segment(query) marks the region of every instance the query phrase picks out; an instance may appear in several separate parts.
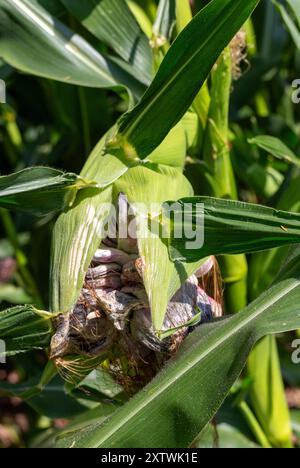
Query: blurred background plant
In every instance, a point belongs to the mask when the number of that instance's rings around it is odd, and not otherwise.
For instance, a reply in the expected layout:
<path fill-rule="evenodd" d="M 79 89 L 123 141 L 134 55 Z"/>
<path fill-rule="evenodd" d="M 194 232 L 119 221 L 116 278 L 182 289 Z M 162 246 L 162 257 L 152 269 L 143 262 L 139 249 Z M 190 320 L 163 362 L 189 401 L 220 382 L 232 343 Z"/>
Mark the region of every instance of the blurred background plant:
<path fill-rule="evenodd" d="M 191 128 L 197 123 L 197 139 L 191 131 L 185 170 L 196 194 L 227 198 L 262 204 L 288 211 L 300 212 L 299 181 L 300 129 L 300 107 L 291 102 L 292 82 L 300 76 L 300 18 L 297 0 L 274 2 L 263 0 L 240 34 L 223 53 L 197 98 L 190 113 Z M 6 104 L 0 105 L 0 174 L 7 174 L 32 166 L 49 166 L 69 172 L 79 173 L 93 147 L 131 104 L 132 97 L 117 85 L 114 91 L 68 84 L 22 73 L 3 60 L 0 64 L 0 78 L 6 82 Z M 49 363 L 45 375 L 46 355 L 42 350 L 8 358 L 7 364 L 0 366 L 0 447 L 52 446 L 54 437 L 71 421 L 71 428 L 81 428 L 110 414 L 127 400 L 121 388 L 99 369 L 95 370 L 74 388 L 57 376 Z M 260 342 L 250 357 L 247 368 L 218 413 L 215 420 L 195 442 L 194 446 L 243 447 L 289 447 L 300 443 L 300 367 L 291 362 L 291 344 L 296 334 L 289 333 L 276 337 L 269 337 Z M 0 213 L 0 292 L 1 310 L 13 305 L 34 303 L 45 309 L 49 301 L 50 240 L 55 219 L 52 215 L 41 219 L 25 214 L 13 214 L 1 208 Z M 289 249 L 284 247 L 263 253 L 219 258 L 223 281 L 226 313 L 237 313 L 271 285 Z M 127 4 L 153 47 L 153 70 L 139 81 L 137 93 L 143 93 L 177 33 L 183 30 L 194 14 L 208 3 L 204 0 L 176 0 L 177 22 L 175 16 L 165 24 L 160 21 L 155 0 L 128 0 Z M 95 33 L 93 21 L 84 20 L 68 0 L 33 0 L 67 26 L 78 33 L 103 54 L 122 53 L 104 34 Z M 267 136 L 277 138 L 269 146 Z M 290 150 L 282 149 L 282 142 Z"/>

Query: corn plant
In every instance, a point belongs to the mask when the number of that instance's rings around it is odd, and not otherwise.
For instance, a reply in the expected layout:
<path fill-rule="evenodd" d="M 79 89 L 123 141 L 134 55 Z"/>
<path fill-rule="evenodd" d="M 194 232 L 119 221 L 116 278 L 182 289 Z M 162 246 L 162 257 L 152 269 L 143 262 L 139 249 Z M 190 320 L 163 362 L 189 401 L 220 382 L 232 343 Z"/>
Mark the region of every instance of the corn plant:
<path fill-rule="evenodd" d="M 293 447 L 291 419 L 285 396 L 275 335 L 300 329 L 298 302 L 300 298 L 300 219 L 298 197 L 299 160 L 296 154 L 276 137 L 256 134 L 255 128 L 242 135 L 238 124 L 230 125 L 231 90 L 248 78 L 244 68 L 258 50 L 251 16 L 260 0 L 213 0 L 209 1 L 167 0 L 141 2 L 121 0 L 42 0 L 0 0 L 0 55 L 4 62 L 18 71 L 38 77 L 44 93 L 59 98 L 61 89 L 72 94 L 58 105 L 61 121 L 73 121 L 64 104 L 78 100 L 82 146 L 78 149 L 88 156 L 79 172 L 34 165 L 0 177 L 1 218 L 15 254 L 22 286 L 30 298 L 0 312 L 0 337 L 6 348 L 0 355 L 10 357 L 34 350 L 45 350 L 48 362 L 38 380 L 22 387 L 0 386 L 4 395 L 17 395 L 30 404 L 60 375 L 65 380 L 64 397 L 75 399 L 82 389 L 97 394 L 98 405 L 73 420 L 64 430 L 52 432 L 49 440 L 39 444 L 60 447 L 200 447 L 212 427 L 211 422 L 226 398 L 233 398 L 257 447 Z M 51 226 L 50 292 L 48 304 L 27 264 L 11 213 L 17 212 Z M 92 104 L 87 98 L 90 88 L 96 97 L 102 88 L 116 102 L 115 121 L 109 123 L 92 151 Z M 15 119 L 5 116 L 3 121 L 8 159 L 12 163 L 23 150 L 22 136 Z M 257 92 L 254 99 L 258 114 L 267 109 L 267 97 Z M 241 200 L 240 180 L 251 184 L 252 200 Z M 263 154 L 267 151 L 278 164 L 266 166 Z M 255 168 L 255 178 L 246 175 Z M 194 237 L 202 233 L 203 242 Z M 76 139 L 76 124 L 71 137 Z"/>

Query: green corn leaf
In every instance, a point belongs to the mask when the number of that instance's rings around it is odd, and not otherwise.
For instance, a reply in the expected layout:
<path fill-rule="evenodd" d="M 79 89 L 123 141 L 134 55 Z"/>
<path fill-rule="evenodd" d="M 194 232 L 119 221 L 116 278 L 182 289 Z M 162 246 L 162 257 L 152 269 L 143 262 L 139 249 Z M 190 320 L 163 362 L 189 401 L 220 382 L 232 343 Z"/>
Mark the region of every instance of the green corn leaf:
<path fill-rule="evenodd" d="M 183 31 L 188 24 L 192 19 L 192 12 L 189 0 L 175 0 L 176 2 L 176 21 L 177 29 L 179 33 Z"/>
<path fill-rule="evenodd" d="M 112 48 L 120 55 L 120 57 L 133 66 L 137 76 L 144 84 L 149 85 L 152 77 L 152 54 L 148 39 L 143 33 L 130 10 L 125 0 L 62 0 L 62 2 L 71 13 L 93 34 L 99 39 Z"/>
<path fill-rule="evenodd" d="M 300 243 L 300 214 L 285 212 L 262 206 L 229 200 L 224 200 L 205 197 L 194 197 L 179 201 L 178 209 L 174 210 L 175 215 L 183 212 L 183 207 L 185 203 L 185 213 L 188 218 L 194 217 L 195 227 L 204 221 L 204 245 L 197 249 L 187 249 L 185 235 L 177 239 L 172 236 L 170 244 L 170 253 L 173 260 L 193 262 L 211 255 L 239 254 L 265 250 L 286 245 Z M 184 233 L 186 229 L 179 220 L 174 226 L 180 233 Z"/>
<path fill-rule="evenodd" d="M 297 20 L 298 26 L 294 21 L 292 17 L 289 13 L 286 7 L 282 4 L 275 0 L 272 1 L 276 6 L 289 32 L 297 48 L 300 49 L 300 18 L 299 5 L 297 0 L 286 0 Z"/>
<path fill-rule="evenodd" d="M 273 249 L 269 251 L 257 253 L 251 257 L 249 272 L 249 297 L 253 300 L 262 292 L 272 284 L 283 261 L 287 256 L 289 252 L 289 246 L 285 247 L 282 247 L 278 249 Z M 298 176 L 291 180 L 288 186 L 281 196 L 276 208 L 280 210 L 289 211 L 300 213 L 300 204 L 299 195 L 300 177 Z"/>
<path fill-rule="evenodd" d="M 0 0 L 0 55 L 7 62 L 19 70 L 40 76 L 68 83 L 91 87 L 102 87 L 117 88 L 121 86 L 126 86 L 137 96 L 141 95 L 145 88 L 134 76 L 133 72 L 127 64 L 116 63 L 113 59 L 103 56 L 83 39 L 65 26 L 56 18 L 52 16 L 36 2 L 32 3 L 28 0 Z"/>
<path fill-rule="evenodd" d="M 299 27 L 300 29 L 300 6 L 298 0 L 287 0 L 287 2 L 289 6 L 297 21 Z"/>
<path fill-rule="evenodd" d="M 78 190 L 89 185 L 80 177 L 71 173 L 66 173 L 53 169 L 41 167 L 32 167 L 7 176 L 0 176 L 0 206 L 9 209 L 23 211 L 38 216 L 42 216 L 50 213 L 54 213 L 62 210 L 73 202 Z"/>
<path fill-rule="evenodd" d="M 249 139 L 249 143 L 256 145 L 276 158 L 288 163 L 296 165 L 298 167 L 300 167 L 300 159 L 280 140 L 274 137 L 270 136 L 264 135 Z"/>
<path fill-rule="evenodd" d="M 198 117 L 198 122 L 197 147 L 201 147 L 203 137 L 206 126 L 210 103 L 210 96 L 207 84 L 207 82 L 205 82 L 193 102 L 193 107 L 195 112 Z M 179 35 L 186 27 L 189 24 L 193 17 L 191 6 L 189 0 L 176 0 L 176 19 L 177 31 Z"/>
<path fill-rule="evenodd" d="M 162 164 L 177 168 L 178 169 L 183 170 L 185 162 L 187 150 L 187 141 L 186 128 L 183 119 L 172 129 L 162 143 L 147 157 L 147 161 L 157 164 Z"/>
<path fill-rule="evenodd" d="M 293 276 L 289 279 L 283 279 L 240 313 L 226 319 L 202 326 L 188 337 L 178 354 L 146 388 L 116 412 L 103 424 L 95 424 L 83 431 L 58 441 L 58 446 L 69 447 L 89 447 L 122 448 L 126 447 L 181 448 L 189 446 L 215 414 L 245 365 L 248 356 L 254 344 L 266 335 L 292 330 L 300 327 L 300 320 L 298 304 L 300 299 L 300 266 L 299 259 L 294 268 L 287 268 Z"/>
<path fill-rule="evenodd" d="M 0 301 L 4 301 L 11 304 L 18 305 L 18 304 L 31 303 L 33 302 L 33 298 L 28 295 L 23 289 L 12 284 L 7 284 L 3 283 L 5 284 L 0 284 Z"/>
<path fill-rule="evenodd" d="M 119 134 L 111 140 L 110 145 L 116 148 L 120 147 L 127 153 L 143 159 L 157 147 L 176 123 L 180 120 L 189 108 L 221 52 L 244 23 L 258 3 L 258 0 L 212 0 L 207 7 L 199 12 L 178 37 L 170 49 L 161 66 L 152 84 L 138 105 L 121 119 L 119 123 Z"/>
<path fill-rule="evenodd" d="M 150 39 L 152 35 L 152 18 L 155 14 L 156 9 L 156 5 L 152 2 L 151 11 L 153 10 L 154 11 L 154 15 L 149 14 L 148 10 L 147 5 L 148 4 L 144 5 L 144 8 L 140 5 L 134 0 L 126 0 L 126 2 L 128 6 L 147 38 Z"/>
<path fill-rule="evenodd" d="M 51 314 L 39 311 L 29 304 L 24 306 L 17 306 L 0 312 L 0 338 L 1 342 L 0 357 L 0 361 L 7 356 L 12 356 L 16 354 L 25 352 L 34 349 L 41 349 L 46 347 L 49 345 L 52 333 Z"/>

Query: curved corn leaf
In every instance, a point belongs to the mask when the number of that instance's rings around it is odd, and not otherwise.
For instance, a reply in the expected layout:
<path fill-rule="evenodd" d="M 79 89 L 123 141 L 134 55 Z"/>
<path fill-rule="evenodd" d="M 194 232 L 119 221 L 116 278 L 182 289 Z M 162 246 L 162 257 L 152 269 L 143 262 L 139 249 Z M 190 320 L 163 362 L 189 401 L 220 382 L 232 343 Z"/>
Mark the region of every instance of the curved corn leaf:
<path fill-rule="evenodd" d="M 182 213 L 184 207 L 187 224 L 192 220 L 195 226 L 204 221 L 204 233 L 205 239 L 204 244 L 200 249 L 186 249 L 186 240 L 183 234 L 182 238 L 171 238 L 170 247 L 170 255 L 173 260 L 193 262 L 211 255 L 238 254 L 265 250 L 281 246 L 300 243 L 300 215 L 253 204 L 205 197 L 194 197 L 178 201 L 178 208 L 174 212 Z M 184 225 L 180 221 L 172 226 L 181 233 L 186 232 Z"/>
<path fill-rule="evenodd" d="M 300 264 L 298 256 L 296 267 L 287 270 L 294 276 L 290 279 L 282 280 L 240 313 L 223 320 L 201 326 L 187 338 L 179 353 L 149 385 L 120 409 L 103 424 L 95 424 L 81 432 L 58 440 L 58 446 L 69 447 L 87 447 L 126 448 L 130 447 L 175 448 L 188 447 L 214 416 L 233 384 L 241 373 L 253 345 L 265 335 L 293 330 L 300 326 L 300 318 L 298 305 L 300 298 Z"/>
<path fill-rule="evenodd" d="M 52 333 L 51 314 L 39 311 L 29 304 L 24 306 L 17 306 L 0 312 L 0 338 L 1 342 L 0 351 L 0 361 L 7 356 L 12 356 L 16 354 L 25 352 L 34 349 L 43 349 L 49 345 Z"/>
<path fill-rule="evenodd" d="M 201 140 L 203 137 L 206 126 L 210 103 L 210 94 L 208 88 L 207 83 L 205 82 L 193 102 L 193 107 L 198 117 L 199 121 L 199 131 L 198 140 L 199 147 L 201 147 Z M 192 9 L 189 0 L 176 0 L 176 20 L 177 32 L 181 33 L 190 22 L 193 17 Z"/>
<path fill-rule="evenodd" d="M 145 10 L 135 1 L 137 0 L 126 0 L 126 2 L 130 10 L 131 11 L 142 30 L 148 39 L 150 39 L 152 34 L 152 28 L 151 15 L 149 15 L 147 9 L 148 11 L 147 5 Z M 156 6 L 154 3 L 154 8 L 156 8 Z"/>
<path fill-rule="evenodd" d="M 136 96 L 140 96 L 144 90 L 144 86 L 135 79 L 133 73 L 124 62 L 124 66 L 100 54 L 81 37 L 77 35 L 35 2 L 33 3 L 28 0 L 0 0 L 0 55 L 7 62 L 18 69 L 36 75 L 68 83 L 91 87 L 105 87 L 116 88 L 120 86 L 125 86 L 131 89 Z"/>
<path fill-rule="evenodd" d="M 270 136 L 262 135 L 248 140 L 250 144 L 256 145 L 270 154 L 276 158 L 288 163 L 296 165 L 298 167 L 300 167 L 300 160 L 282 141 L 277 138 Z"/>
<path fill-rule="evenodd" d="M 287 9 L 284 5 L 275 0 L 273 2 L 276 6 L 295 44 L 298 49 L 300 49 L 300 14 L 299 5 L 297 0 L 286 0 L 289 6 L 291 11 L 295 16 L 297 20 L 298 25 L 297 26 L 292 17 L 289 13 Z"/>
<path fill-rule="evenodd" d="M 175 0 L 176 4 L 176 19 L 177 31 L 180 32 L 183 30 L 192 19 L 192 15 L 193 17 L 191 6 L 189 0 Z"/>
<path fill-rule="evenodd" d="M 152 52 L 147 38 L 140 28 L 129 8 L 125 0 L 62 0 L 62 2 L 71 13 L 93 34 L 99 39 L 114 49 L 120 56 L 120 57 L 133 66 L 137 76 L 144 84 L 149 85 L 152 78 Z"/>
<path fill-rule="evenodd" d="M 170 260 L 167 245 L 158 233 L 153 232 L 150 228 L 142 223 L 138 231 L 138 242 L 140 255 L 144 259 L 145 267 L 143 274 L 143 279 L 151 307 L 153 324 L 157 330 L 161 329 L 163 323 L 167 305 L 171 298 L 180 287 L 183 282 L 195 271 L 197 270 L 201 262 L 197 261 L 195 264 L 183 265 L 180 268 Z M 132 168 L 114 184 L 115 197 L 121 192 L 126 195 L 130 203 L 140 203 L 146 206 L 152 216 L 156 217 L 162 203 L 172 194 L 192 193 L 192 189 L 187 179 L 177 169 L 166 166 L 162 166 L 146 163 L 145 165 Z M 158 206 L 152 206 L 150 204 L 158 204 Z"/>
<path fill-rule="evenodd" d="M 25 169 L 19 172 L 6 176 L 0 176 L 0 206 L 9 209 L 13 209 L 26 212 L 34 215 L 41 216 L 60 211 L 72 203 L 79 189 L 89 185 L 80 177 L 71 173 L 64 173 L 55 169 L 39 167 L 34 167 Z"/>
<path fill-rule="evenodd" d="M 173 126 L 181 119 L 192 103 L 198 92 L 204 83 L 213 65 L 224 48 L 244 23 L 258 3 L 258 0 L 212 0 L 207 7 L 200 11 L 177 38 L 168 52 L 152 84 L 140 102 L 133 110 L 122 117 L 119 123 L 119 133 L 110 143 L 112 147 L 123 147 L 124 151 L 135 155 L 143 159 L 155 149 L 165 137 Z"/>

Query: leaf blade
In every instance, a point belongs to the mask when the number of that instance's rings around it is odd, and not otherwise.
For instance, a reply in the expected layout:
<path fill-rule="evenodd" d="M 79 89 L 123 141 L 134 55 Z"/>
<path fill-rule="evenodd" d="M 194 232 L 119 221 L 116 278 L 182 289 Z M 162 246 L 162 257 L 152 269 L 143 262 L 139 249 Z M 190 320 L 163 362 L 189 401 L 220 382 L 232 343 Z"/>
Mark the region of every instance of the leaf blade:
<path fill-rule="evenodd" d="M 144 84 L 149 85 L 152 77 L 152 54 L 147 37 L 144 35 L 129 8 L 125 0 L 84 0 L 62 0 L 62 2 L 71 13 L 93 34 L 99 39 L 114 49 L 120 56 L 126 62 L 132 65 L 135 70 L 137 75 Z"/>
<path fill-rule="evenodd" d="M 144 89 L 126 69 L 126 64 L 122 67 L 99 53 L 81 37 L 75 34 L 53 16 L 49 15 L 47 11 L 36 3 L 32 3 L 27 0 L 13 0 L 9 2 L 0 0 L 0 54 L 8 63 L 25 72 L 68 83 L 92 87 L 106 87 L 115 89 L 121 86 L 129 86 L 136 95 L 140 95 Z"/>
<path fill-rule="evenodd" d="M 158 146 L 170 130 L 183 116 L 193 101 L 215 62 L 223 49 L 243 24 L 257 4 L 258 0 L 212 0 L 209 5 L 198 13 L 176 40 L 170 49 L 161 66 L 152 84 L 138 105 L 121 119 L 119 123 L 119 136 L 111 141 L 111 146 L 122 145 L 129 145 L 142 160 Z"/>
<path fill-rule="evenodd" d="M 217 255 L 249 253 L 256 251 L 266 250 L 275 247 L 300 243 L 300 215 L 296 213 L 285 212 L 262 206 L 240 202 L 206 197 L 193 197 L 193 198 L 181 200 L 178 206 L 178 212 L 183 213 L 183 205 L 185 205 L 184 211 L 188 218 L 195 216 L 195 227 L 204 221 L 204 227 L 205 241 L 202 247 L 191 249 L 186 248 L 186 240 L 183 236 L 177 239 L 172 236 L 170 243 L 170 255 L 173 260 L 182 261 L 195 261 L 211 255 Z M 179 223 L 178 232 L 183 233 L 185 228 Z"/>
<path fill-rule="evenodd" d="M 59 442 L 59 446 L 122 448 L 123 447 L 146 447 L 161 448 L 163 443 L 165 448 L 187 447 L 211 419 L 218 409 L 232 385 L 240 373 L 255 342 L 265 335 L 290 330 L 299 326 L 300 320 L 296 305 L 300 298 L 299 265 L 298 263 L 297 279 L 285 280 L 273 287 L 242 312 L 224 320 L 202 326 L 189 337 L 177 357 L 141 392 L 120 409 L 103 425 L 95 425 L 85 432 Z M 180 431 L 176 431 L 176 421 L 180 426 Z"/>

